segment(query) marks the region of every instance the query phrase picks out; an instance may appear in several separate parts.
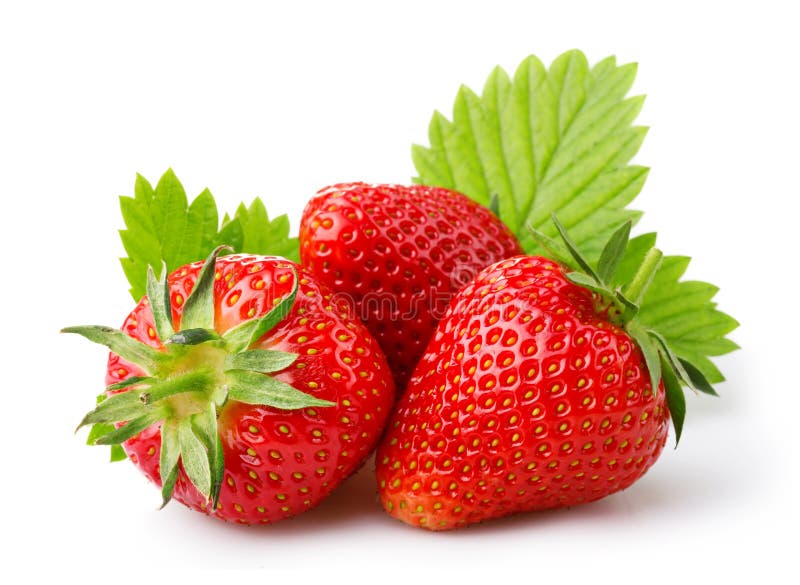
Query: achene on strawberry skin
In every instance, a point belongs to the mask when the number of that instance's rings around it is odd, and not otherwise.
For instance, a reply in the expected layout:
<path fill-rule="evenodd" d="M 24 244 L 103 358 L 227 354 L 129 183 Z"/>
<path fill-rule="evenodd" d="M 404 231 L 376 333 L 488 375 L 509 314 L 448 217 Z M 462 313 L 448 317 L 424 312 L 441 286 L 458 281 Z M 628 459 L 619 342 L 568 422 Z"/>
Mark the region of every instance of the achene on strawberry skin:
<path fill-rule="evenodd" d="M 496 261 L 522 253 L 519 243 L 510 231 L 491 211 L 459 193 L 448 189 L 418 185 L 374 185 L 363 183 L 342 183 L 322 189 L 305 207 L 300 229 L 300 254 L 302 263 L 318 278 L 342 296 L 347 296 L 386 354 L 398 389 L 404 387 L 452 296 L 482 269 Z"/>
<path fill-rule="evenodd" d="M 247 524 L 273 523 L 313 508 L 362 464 L 372 451 L 384 427 L 394 396 L 393 380 L 380 347 L 345 305 L 303 268 L 283 258 L 237 254 L 216 259 L 210 258 L 214 273 L 206 299 L 210 329 L 179 329 L 191 297 L 198 290 L 205 262 L 197 262 L 175 270 L 164 283 L 164 290 L 148 286 L 149 296 L 168 303 L 175 334 L 163 340 L 172 328 L 154 317 L 155 303 L 145 296 L 125 320 L 121 332 L 154 351 L 155 366 L 149 371 L 112 351 L 109 357 L 106 378 L 110 394 L 135 393 L 144 403 L 161 395 L 161 418 L 120 443 L 131 460 L 153 483 L 162 487 L 165 503 L 172 497 L 191 508 L 223 520 Z M 164 469 L 164 445 L 180 454 L 172 454 L 173 475 Z M 189 381 L 180 394 L 170 394 L 169 382 L 182 378 Z M 201 417 L 209 410 L 217 419 L 209 423 L 217 432 L 203 431 Z M 265 321 L 280 307 L 283 313 L 254 333 L 246 328 Z M 87 328 L 67 328 L 69 332 L 93 335 Z M 97 422 L 99 415 L 89 414 L 83 424 Z M 215 458 L 214 433 L 222 456 Z M 127 422 L 111 433 L 120 433 L 134 422 Z M 203 372 L 209 373 L 212 381 L 204 383 Z M 98 444 L 119 442 L 100 438 Z M 165 436 L 164 428 L 171 428 L 170 438 Z M 194 388 L 191 375 L 200 380 Z"/>

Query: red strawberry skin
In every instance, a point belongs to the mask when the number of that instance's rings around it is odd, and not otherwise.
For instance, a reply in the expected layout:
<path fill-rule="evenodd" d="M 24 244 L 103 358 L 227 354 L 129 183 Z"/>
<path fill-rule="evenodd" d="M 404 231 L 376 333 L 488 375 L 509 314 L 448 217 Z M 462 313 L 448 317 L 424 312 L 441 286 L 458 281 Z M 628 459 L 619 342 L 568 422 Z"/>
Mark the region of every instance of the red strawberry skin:
<path fill-rule="evenodd" d="M 351 183 L 334 185 L 321 190 L 305 207 L 300 230 L 300 254 L 302 263 L 322 282 L 353 303 L 356 311 L 383 348 L 395 377 L 397 388 L 404 387 L 452 296 L 483 268 L 499 260 L 522 253 L 519 243 L 505 225 L 487 209 L 459 193 L 445 189 L 425 186 L 377 185 Z"/>
<path fill-rule="evenodd" d="M 665 443 L 670 422 L 662 383 L 654 397 L 643 356 L 631 338 L 594 309 L 592 293 L 566 280 L 562 267 L 544 258 L 519 256 L 488 267 L 453 299 L 394 412 L 377 452 L 377 476 L 381 501 L 390 515 L 410 524 L 436 530 L 451 529 L 517 512 L 568 506 L 593 501 L 632 485 L 655 462 Z"/>
<path fill-rule="evenodd" d="M 292 262 L 276 257 L 233 255 L 217 259 L 214 292 L 217 330 L 221 333 L 241 322 L 265 314 L 276 301 L 291 292 L 293 267 L 300 277 L 297 301 L 287 317 L 253 347 L 297 353 L 301 357 L 275 377 L 310 395 L 335 402 L 337 406 L 289 411 L 231 401 L 223 406 L 217 419 L 225 458 L 225 474 L 217 509 L 213 510 L 181 470 L 173 497 L 188 506 L 224 520 L 247 524 L 276 522 L 312 508 L 365 461 L 380 436 L 393 401 L 394 389 L 391 374 L 379 346 L 359 321 L 351 316 L 349 306 L 336 300 L 327 288 L 316 283 L 311 275 Z M 159 463 L 161 441 L 159 423 L 122 444 L 131 461 L 154 483 L 160 486 Z M 126 319 L 121 329 L 133 338 L 160 349 L 148 301 L 145 297 Z M 169 278 L 174 323 L 179 326 L 182 309 L 203 263 L 198 262 L 177 270 Z M 111 353 L 105 383 L 111 384 L 142 373 L 137 367 Z"/>

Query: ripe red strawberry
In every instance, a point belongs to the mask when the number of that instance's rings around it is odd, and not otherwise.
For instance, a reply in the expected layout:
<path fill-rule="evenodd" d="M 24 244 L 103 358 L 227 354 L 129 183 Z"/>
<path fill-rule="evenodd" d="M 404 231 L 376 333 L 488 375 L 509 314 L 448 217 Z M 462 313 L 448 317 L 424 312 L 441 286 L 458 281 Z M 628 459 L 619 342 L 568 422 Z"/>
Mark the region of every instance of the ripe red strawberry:
<path fill-rule="evenodd" d="M 522 253 L 519 243 L 505 225 L 487 209 L 459 193 L 445 189 L 423 186 L 375 185 L 353 183 L 334 185 L 321 190 L 305 207 L 300 229 L 300 260 L 318 279 L 352 300 L 357 311 L 386 354 L 398 388 L 402 388 L 424 350 L 437 323 L 453 295 L 480 270 L 498 260 Z"/>
<path fill-rule="evenodd" d="M 224 520 L 248 524 L 276 522 L 312 508 L 364 462 L 378 439 L 393 400 L 393 382 L 381 350 L 360 322 L 303 268 L 279 257 L 235 255 L 215 259 L 216 250 L 207 263 L 197 262 L 176 270 L 165 284 L 151 276 L 147 294 L 125 320 L 121 333 L 104 328 L 69 328 L 64 331 L 79 333 L 112 348 L 106 379 L 114 396 L 103 401 L 81 424 L 130 421 L 98 440 L 100 444 L 121 443 L 130 458 L 149 479 L 162 487 L 165 504 L 172 496 L 189 507 Z"/>
<path fill-rule="evenodd" d="M 628 292 L 631 299 L 611 290 L 593 269 L 590 276 L 575 274 L 554 261 L 539 256 L 520 256 L 490 265 L 454 297 L 396 408 L 377 452 L 377 475 L 381 500 L 389 513 L 405 522 L 435 530 L 449 529 L 517 512 L 567 506 L 595 500 L 632 485 L 653 464 L 661 452 L 668 434 L 669 402 L 680 431 L 682 394 L 674 374 L 678 370 L 686 383 L 703 382 L 672 362 L 674 354 L 665 346 L 656 350 L 648 334 L 642 336 L 635 326 L 636 303 L 661 256 L 657 251 L 647 259 Z"/>

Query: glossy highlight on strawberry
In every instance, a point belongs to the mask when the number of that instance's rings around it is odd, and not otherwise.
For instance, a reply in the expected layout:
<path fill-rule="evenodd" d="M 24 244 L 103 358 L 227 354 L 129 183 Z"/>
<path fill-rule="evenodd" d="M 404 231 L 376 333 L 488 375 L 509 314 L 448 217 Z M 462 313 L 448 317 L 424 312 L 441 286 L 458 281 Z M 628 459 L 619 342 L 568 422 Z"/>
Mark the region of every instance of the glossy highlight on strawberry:
<path fill-rule="evenodd" d="M 669 415 L 663 383 L 653 391 L 645 360 L 635 341 L 598 308 L 596 294 L 568 280 L 564 267 L 546 258 L 521 256 L 493 264 L 457 294 L 435 333 L 393 415 L 377 454 L 377 475 L 382 503 L 390 514 L 410 524 L 436 530 L 450 529 L 517 512 L 568 506 L 593 501 L 630 486 L 649 469 L 663 449 L 668 432 Z"/>
<path fill-rule="evenodd" d="M 408 186 L 347 183 L 323 188 L 306 206 L 300 227 L 300 253 L 302 262 L 316 277 L 353 303 L 354 308 L 383 348 L 395 377 L 397 387 L 402 388 L 424 350 L 436 325 L 454 294 L 489 264 L 522 252 L 518 242 L 508 229 L 492 212 L 461 194 L 447 189 L 417 185 Z"/>

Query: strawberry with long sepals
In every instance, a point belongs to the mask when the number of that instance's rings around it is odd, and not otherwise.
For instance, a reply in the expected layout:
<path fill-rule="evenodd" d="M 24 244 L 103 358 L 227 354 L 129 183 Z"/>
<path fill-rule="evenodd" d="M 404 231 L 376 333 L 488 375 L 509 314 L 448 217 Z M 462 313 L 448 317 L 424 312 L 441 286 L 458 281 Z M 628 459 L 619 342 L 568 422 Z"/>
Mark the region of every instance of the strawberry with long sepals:
<path fill-rule="evenodd" d="M 132 460 L 155 483 L 161 485 L 164 505 L 173 497 L 191 507 L 223 519 L 242 523 L 271 522 L 295 515 L 315 505 L 363 462 L 380 434 L 394 391 L 384 357 L 362 325 L 347 315 L 346 306 L 334 303 L 330 291 L 314 283 L 300 266 L 277 257 L 238 255 L 217 258 L 219 247 L 203 262 L 193 263 L 157 280 L 150 269 L 147 287 L 148 294 L 126 320 L 122 331 L 98 326 L 65 328 L 111 348 L 107 380 L 109 396 L 84 418 L 80 426 L 91 424 L 108 432 L 93 432 L 98 444 L 122 444 Z"/>
<path fill-rule="evenodd" d="M 662 257 L 656 248 L 646 254 L 629 286 L 611 286 L 624 255 L 631 224 L 621 226 L 603 249 L 597 268 L 589 265 L 556 221 L 565 246 L 536 232 L 536 237 L 561 263 L 538 256 L 519 256 L 489 266 L 453 298 L 393 415 L 377 452 L 377 476 L 381 501 L 388 512 L 402 521 L 434 530 L 450 529 L 518 512 L 569 506 L 598 499 L 632 485 L 657 460 L 667 439 L 670 414 L 679 438 L 685 411 L 681 383 L 710 394 L 715 392 L 695 366 L 678 358 L 662 336 L 638 323 L 639 303 Z"/>

